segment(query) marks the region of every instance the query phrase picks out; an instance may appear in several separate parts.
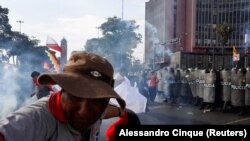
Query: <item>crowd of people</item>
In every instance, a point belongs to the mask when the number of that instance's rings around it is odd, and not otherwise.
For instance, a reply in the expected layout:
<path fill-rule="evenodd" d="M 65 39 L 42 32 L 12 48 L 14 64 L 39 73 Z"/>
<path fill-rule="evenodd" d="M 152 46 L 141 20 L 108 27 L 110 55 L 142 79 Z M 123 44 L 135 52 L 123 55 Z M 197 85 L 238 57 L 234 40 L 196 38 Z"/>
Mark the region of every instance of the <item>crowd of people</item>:
<path fill-rule="evenodd" d="M 241 68 L 225 69 L 201 69 L 195 68 L 183 69 L 179 68 L 163 67 L 163 68 L 156 70 L 146 72 L 142 72 L 139 78 L 139 84 L 138 86 L 141 94 L 145 96 L 148 100 L 148 103 L 157 102 L 165 102 L 169 104 L 189 104 L 199 106 L 201 110 L 206 109 L 212 111 L 219 110 L 223 112 L 237 112 L 241 115 L 246 115 L 249 109 L 250 103 L 250 69 Z"/>

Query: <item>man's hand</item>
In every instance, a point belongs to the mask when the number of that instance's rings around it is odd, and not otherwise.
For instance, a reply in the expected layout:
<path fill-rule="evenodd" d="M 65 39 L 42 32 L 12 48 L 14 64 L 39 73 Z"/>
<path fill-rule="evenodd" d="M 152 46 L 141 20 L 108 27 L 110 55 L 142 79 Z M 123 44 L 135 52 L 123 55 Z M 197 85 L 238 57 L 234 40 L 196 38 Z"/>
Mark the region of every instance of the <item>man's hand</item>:
<path fill-rule="evenodd" d="M 112 105 L 108 105 L 106 109 L 104 118 L 106 119 L 115 117 L 119 117 L 125 115 L 126 111 L 127 110 L 123 110 L 119 107 Z"/>

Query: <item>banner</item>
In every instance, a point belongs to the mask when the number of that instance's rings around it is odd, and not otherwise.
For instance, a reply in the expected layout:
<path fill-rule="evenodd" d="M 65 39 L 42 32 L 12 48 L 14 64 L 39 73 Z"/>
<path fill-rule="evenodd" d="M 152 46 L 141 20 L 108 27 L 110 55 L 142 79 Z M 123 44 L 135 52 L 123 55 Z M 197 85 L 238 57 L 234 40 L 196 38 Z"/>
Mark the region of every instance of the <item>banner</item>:
<path fill-rule="evenodd" d="M 60 66 L 58 61 L 55 55 L 49 51 L 45 50 L 47 51 L 45 51 L 47 55 L 48 56 L 50 61 L 51 61 L 51 64 L 53 64 L 54 70 L 58 72 L 59 72 Z M 46 65 L 47 65 L 47 64 L 46 63 Z"/>

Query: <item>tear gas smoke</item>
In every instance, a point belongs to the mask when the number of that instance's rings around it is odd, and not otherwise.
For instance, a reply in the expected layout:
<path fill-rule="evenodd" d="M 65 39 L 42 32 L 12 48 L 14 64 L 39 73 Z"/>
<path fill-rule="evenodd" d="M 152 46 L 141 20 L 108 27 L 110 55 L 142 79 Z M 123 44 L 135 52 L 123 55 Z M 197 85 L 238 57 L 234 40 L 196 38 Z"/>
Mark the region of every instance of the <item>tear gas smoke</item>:
<path fill-rule="evenodd" d="M 32 71 L 32 66 L 26 63 L 24 63 L 18 66 L 12 64 L 0 62 L 0 108 L 1 106 L 0 113 L 0 117 L 2 117 L 6 116 L 12 112 L 13 112 L 23 106 L 32 102 L 30 95 L 32 92 L 34 88 L 32 88 L 33 84 L 31 79 L 30 74 L 33 70 Z M 30 54 L 30 59 L 32 59 L 31 55 Z"/>
<path fill-rule="evenodd" d="M 160 41 L 158 37 L 158 33 L 159 35 L 157 28 L 150 23 L 146 21 L 145 24 L 146 22 L 147 35 L 150 43 L 151 49 L 150 47 L 150 52 L 153 52 L 150 54 L 155 55 L 153 53 L 155 52 L 156 57 L 157 56 L 163 56 L 163 55 L 167 56 L 171 56 L 173 53 L 168 47 L 168 46 L 165 42 L 165 41 L 160 42 Z M 150 57 L 153 58 L 153 56 Z"/>

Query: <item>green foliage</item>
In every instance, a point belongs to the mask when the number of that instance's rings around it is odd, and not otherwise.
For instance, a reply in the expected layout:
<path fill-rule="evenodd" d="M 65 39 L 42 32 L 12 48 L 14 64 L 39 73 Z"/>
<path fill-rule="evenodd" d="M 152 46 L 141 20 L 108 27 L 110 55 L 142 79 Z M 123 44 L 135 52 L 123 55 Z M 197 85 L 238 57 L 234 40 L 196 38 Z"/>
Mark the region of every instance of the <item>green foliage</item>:
<path fill-rule="evenodd" d="M 3 43 L 7 42 L 11 40 L 11 27 L 9 23 L 8 15 L 9 11 L 7 8 L 2 8 L 0 5 L 0 48 L 4 48 Z"/>
<path fill-rule="evenodd" d="M 227 42 L 229 38 L 230 37 L 233 30 L 231 26 L 227 23 L 223 22 L 225 23 L 217 25 L 216 29 L 219 36 L 219 41 L 220 41 L 222 45 L 226 45 Z"/>
<path fill-rule="evenodd" d="M 141 34 L 137 33 L 135 32 L 137 31 L 139 27 L 134 20 L 129 21 L 120 19 L 121 18 L 113 17 L 112 18 L 108 18 L 106 22 L 102 23 L 100 27 L 99 28 L 102 32 L 103 37 L 99 38 L 94 38 L 87 41 L 85 45 L 85 50 L 88 51 L 96 53 L 106 58 L 111 62 L 115 69 L 117 69 L 124 66 L 128 67 L 132 65 L 132 58 L 131 54 L 133 53 L 133 49 L 136 48 L 139 43 L 141 43 L 141 38 L 142 38 Z"/>
<path fill-rule="evenodd" d="M 4 7 L 0 6 L 0 49 L 3 49 L 7 51 L 7 55 L 5 60 L 9 60 L 10 57 L 16 56 L 17 59 L 15 63 L 20 65 L 20 67 L 27 67 L 28 64 L 30 68 L 34 68 L 42 66 L 42 61 L 45 55 L 44 48 L 42 52 L 38 47 L 39 40 L 35 39 L 31 39 L 26 35 L 19 32 L 13 31 L 11 30 L 11 26 L 9 23 L 8 15 L 9 11 L 7 8 L 2 8 Z"/>

